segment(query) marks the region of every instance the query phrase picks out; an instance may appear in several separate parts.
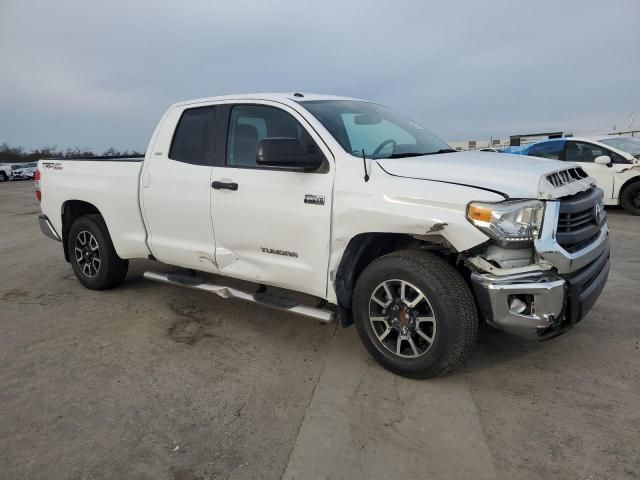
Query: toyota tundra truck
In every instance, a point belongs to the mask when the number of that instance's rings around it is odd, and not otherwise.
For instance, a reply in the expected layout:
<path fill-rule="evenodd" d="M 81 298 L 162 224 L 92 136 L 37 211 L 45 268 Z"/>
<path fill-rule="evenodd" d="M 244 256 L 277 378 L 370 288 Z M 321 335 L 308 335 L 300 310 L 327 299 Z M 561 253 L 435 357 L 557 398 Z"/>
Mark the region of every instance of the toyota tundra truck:
<path fill-rule="evenodd" d="M 608 276 L 610 251 L 602 191 L 580 167 L 559 161 L 486 152 L 457 152 L 417 123 L 380 104 L 350 98 L 294 93 L 224 96 L 172 104 L 158 124 L 142 158 L 41 159 L 36 177 L 36 196 L 41 202 L 40 226 L 44 234 L 62 243 L 64 255 L 82 286 L 98 291 L 122 284 L 131 259 L 153 259 L 177 268 L 144 272 L 147 279 L 255 303 L 326 322 L 338 320 L 342 326 L 354 325 L 369 354 L 385 368 L 403 376 L 426 378 L 444 374 L 461 362 L 473 347 L 480 323 L 520 336 L 543 340 L 565 332 L 585 317 L 603 290 Z M 231 287 L 224 277 L 245 280 L 246 288 Z"/>

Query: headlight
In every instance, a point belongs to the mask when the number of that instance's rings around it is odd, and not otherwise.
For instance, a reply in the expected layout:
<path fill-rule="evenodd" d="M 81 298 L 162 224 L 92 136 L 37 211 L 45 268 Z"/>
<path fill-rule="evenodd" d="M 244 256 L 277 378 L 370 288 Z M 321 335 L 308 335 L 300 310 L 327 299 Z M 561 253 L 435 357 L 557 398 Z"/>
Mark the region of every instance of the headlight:
<path fill-rule="evenodd" d="M 467 208 L 467 217 L 477 227 L 491 237 L 504 243 L 525 242 L 531 241 L 537 238 L 541 227 L 544 210 L 543 202 L 535 200 L 525 201 L 508 201 L 497 203 L 486 203 L 474 202 L 469 204 Z"/>

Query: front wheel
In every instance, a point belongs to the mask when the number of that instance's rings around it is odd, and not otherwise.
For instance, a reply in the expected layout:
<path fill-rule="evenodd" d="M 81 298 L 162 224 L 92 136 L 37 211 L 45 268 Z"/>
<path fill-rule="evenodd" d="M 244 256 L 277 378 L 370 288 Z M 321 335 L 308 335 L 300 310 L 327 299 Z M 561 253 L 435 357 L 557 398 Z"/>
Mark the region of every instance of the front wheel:
<path fill-rule="evenodd" d="M 9 178 L 7 174 L 3 171 L 0 171 L 0 180 L 1 182 L 5 182 L 9 180 Z"/>
<path fill-rule="evenodd" d="M 88 215 L 79 218 L 73 223 L 67 241 L 69 255 L 72 268 L 78 280 L 86 287 L 93 290 L 103 290 L 112 288 L 120 284 L 125 279 L 128 269 L 128 260 L 121 259 L 117 254 L 114 248 L 106 225 L 100 215 Z"/>
<path fill-rule="evenodd" d="M 429 378 L 444 374 L 463 361 L 474 345 L 477 334 L 478 320 L 474 299 L 467 285 L 459 273 L 449 264 L 435 255 L 420 251 L 401 251 L 389 254 L 374 261 L 363 271 L 356 284 L 353 300 L 354 321 L 361 340 L 372 357 L 385 368 L 400 375 L 415 378 Z"/>
<path fill-rule="evenodd" d="M 621 204 L 624 209 L 629 213 L 633 215 L 640 215 L 640 181 L 630 185 L 623 190 L 621 198 Z"/>

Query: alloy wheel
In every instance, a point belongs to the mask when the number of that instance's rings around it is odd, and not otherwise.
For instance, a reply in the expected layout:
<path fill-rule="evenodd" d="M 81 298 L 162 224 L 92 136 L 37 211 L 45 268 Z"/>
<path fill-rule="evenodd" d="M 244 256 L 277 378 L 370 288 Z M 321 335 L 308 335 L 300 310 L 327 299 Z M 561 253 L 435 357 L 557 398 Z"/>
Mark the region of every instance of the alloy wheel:
<path fill-rule="evenodd" d="M 89 231 L 83 230 L 76 237 L 74 244 L 74 249 L 76 261 L 78 266 L 84 275 L 91 278 L 96 276 L 100 268 L 101 260 L 99 246 L 97 240 Z"/>
<path fill-rule="evenodd" d="M 369 319 L 373 330 L 379 342 L 389 351 L 398 356 L 406 358 L 416 358 L 425 354 L 432 346 L 436 338 L 437 324 L 434 311 L 426 296 L 419 288 L 407 281 L 395 279 L 382 282 L 374 289 L 369 302 Z"/>

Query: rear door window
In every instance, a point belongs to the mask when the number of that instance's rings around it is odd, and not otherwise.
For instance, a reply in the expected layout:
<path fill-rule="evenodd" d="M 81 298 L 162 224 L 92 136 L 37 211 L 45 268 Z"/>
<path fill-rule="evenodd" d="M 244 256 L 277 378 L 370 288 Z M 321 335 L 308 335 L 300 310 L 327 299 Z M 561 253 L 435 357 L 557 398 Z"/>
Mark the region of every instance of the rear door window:
<path fill-rule="evenodd" d="M 534 145 L 528 149 L 527 155 L 557 160 L 561 159 L 565 141 L 555 141 L 553 142 L 545 142 Z"/>
<path fill-rule="evenodd" d="M 169 155 L 170 159 L 186 163 L 198 165 L 211 165 L 211 160 L 213 152 L 213 134 L 215 115 L 215 107 L 202 107 L 185 110 L 182 115 L 175 131 Z"/>

